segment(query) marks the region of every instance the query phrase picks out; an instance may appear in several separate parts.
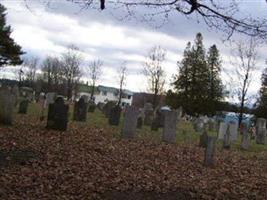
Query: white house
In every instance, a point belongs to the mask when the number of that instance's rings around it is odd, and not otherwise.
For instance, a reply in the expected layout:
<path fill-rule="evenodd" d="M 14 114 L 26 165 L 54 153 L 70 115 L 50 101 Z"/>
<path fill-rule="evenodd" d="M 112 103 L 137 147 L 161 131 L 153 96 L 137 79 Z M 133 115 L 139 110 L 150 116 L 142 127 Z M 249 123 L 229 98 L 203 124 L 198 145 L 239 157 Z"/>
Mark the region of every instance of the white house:
<path fill-rule="evenodd" d="M 95 103 L 98 104 L 99 102 L 104 103 L 108 102 L 109 101 L 118 101 L 119 95 L 119 90 L 118 88 L 110 87 L 100 85 L 95 88 L 94 100 L 95 98 Z M 131 105 L 132 103 L 133 96 L 133 92 L 132 92 L 128 90 L 123 90 L 123 93 L 121 101 L 121 105 L 123 106 L 127 105 Z M 91 87 L 87 85 L 81 85 L 78 90 L 79 90 L 77 94 L 77 98 L 79 98 L 82 96 L 88 96 L 88 100 L 90 98 L 91 92 Z"/>

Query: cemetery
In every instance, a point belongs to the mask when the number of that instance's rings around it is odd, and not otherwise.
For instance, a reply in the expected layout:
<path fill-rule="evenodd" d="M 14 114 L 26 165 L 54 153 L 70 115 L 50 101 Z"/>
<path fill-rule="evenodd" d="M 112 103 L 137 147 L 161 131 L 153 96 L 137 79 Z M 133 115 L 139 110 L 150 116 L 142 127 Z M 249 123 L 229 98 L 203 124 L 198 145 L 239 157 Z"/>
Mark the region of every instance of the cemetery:
<path fill-rule="evenodd" d="M 165 111 L 164 126 L 153 132 L 148 124 L 138 128 L 138 118 L 140 118 L 140 110 L 132 106 L 123 110 L 117 126 L 110 125 L 109 118 L 106 118 L 105 113 L 97 108 L 94 113 L 86 112 L 87 117 L 83 118 L 83 112 L 81 112 L 82 121 L 74 120 L 77 103 L 67 105 L 62 98 L 58 97 L 44 110 L 48 120 L 40 121 L 39 118 L 43 107 L 38 103 L 30 103 L 27 114 L 22 115 L 18 114 L 14 110 L 12 126 L 0 125 L 0 165 L 1 173 L 0 178 L 1 196 L 8 194 L 15 198 L 46 199 L 52 199 L 66 196 L 70 199 L 82 199 L 86 196 L 95 199 L 118 199 L 122 198 L 130 199 L 136 196 L 140 199 L 150 198 L 161 199 L 209 199 L 215 197 L 219 199 L 227 198 L 232 199 L 237 199 L 245 197 L 249 199 L 262 199 L 266 198 L 267 174 L 267 145 L 257 144 L 265 136 L 260 135 L 258 139 L 252 140 L 248 134 L 237 135 L 235 124 L 221 122 L 218 131 L 209 129 L 208 122 L 199 133 L 194 128 L 194 122 L 186 121 L 178 116 L 176 111 Z M 260 133 L 266 121 L 259 119 L 257 127 Z M 224 148 L 226 135 L 228 144 L 230 148 Z M 244 186 L 247 190 L 240 190 Z M 86 107 L 82 108 L 87 111 Z"/>

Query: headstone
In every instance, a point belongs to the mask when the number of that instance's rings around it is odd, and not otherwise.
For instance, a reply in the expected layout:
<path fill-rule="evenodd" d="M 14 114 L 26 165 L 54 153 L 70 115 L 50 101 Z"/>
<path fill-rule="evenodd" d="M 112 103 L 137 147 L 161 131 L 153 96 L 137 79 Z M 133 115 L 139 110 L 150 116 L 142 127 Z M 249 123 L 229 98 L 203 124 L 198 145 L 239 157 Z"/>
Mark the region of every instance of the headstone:
<path fill-rule="evenodd" d="M 205 128 L 203 132 L 200 136 L 200 139 L 199 146 L 205 148 L 207 147 L 207 144 L 208 134 Z"/>
<path fill-rule="evenodd" d="M 15 103 L 15 96 L 6 88 L 1 88 L 0 93 L 0 123 L 6 125 L 12 125 L 13 119 L 13 111 Z"/>
<path fill-rule="evenodd" d="M 183 110 L 184 109 L 180 106 L 176 111 L 177 111 L 177 118 L 178 120 L 182 118 Z"/>
<path fill-rule="evenodd" d="M 208 122 L 208 130 L 211 131 L 216 131 L 217 127 L 216 122 L 214 119 L 210 118 Z"/>
<path fill-rule="evenodd" d="M 201 133 L 203 131 L 205 123 L 204 122 L 202 118 L 200 117 L 198 117 L 195 121 L 194 119 L 193 126 L 195 131 L 199 133 Z"/>
<path fill-rule="evenodd" d="M 227 130 L 225 136 L 224 134 L 223 144 L 223 148 L 228 149 L 230 149 L 231 145 L 231 141 L 230 128 L 230 124 L 227 125 Z"/>
<path fill-rule="evenodd" d="M 53 104 L 55 102 L 56 94 L 57 93 L 51 92 L 50 92 L 46 94 L 45 107 L 49 106 L 49 104 Z"/>
<path fill-rule="evenodd" d="M 231 141 L 236 141 L 238 138 L 238 123 L 232 122 L 230 122 L 229 125 L 230 137 Z"/>
<path fill-rule="evenodd" d="M 152 121 L 151 126 L 151 131 L 158 131 L 159 127 L 159 125 L 158 118 L 154 118 Z"/>
<path fill-rule="evenodd" d="M 164 142 L 171 143 L 176 143 L 176 130 L 177 116 L 177 112 L 175 111 L 169 111 L 165 113 L 164 122 L 163 132 L 162 139 Z"/>
<path fill-rule="evenodd" d="M 78 102 L 75 102 L 74 106 L 73 119 L 73 120 L 78 121 L 86 121 L 87 115 L 87 104 L 83 98 L 80 98 Z"/>
<path fill-rule="evenodd" d="M 205 152 L 204 163 L 205 166 L 210 167 L 214 165 L 215 163 L 214 158 L 216 146 L 216 137 L 214 137 L 208 136 L 207 141 Z"/>
<path fill-rule="evenodd" d="M 67 104 L 66 106 L 64 103 L 64 99 L 61 97 L 57 97 L 57 98 L 54 103 L 50 104 L 49 105 L 48 109 L 47 126 L 45 127 L 60 131 L 65 131 L 67 130 L 68 116 L 68 112 L 69 108 Z"/>
<path fill-rule="evenodd" d="M 241 149 L 248 150 L 250 145 L 250 136 L 247 125 L 245 124 L 243 124 L 242 127 L 242 138 L 241 145 Z"/>
<path fill-rule="evenodd" d="M 142 116 L 139 116 L 137 120 L 137 127 L 138 129 L 142 129 L 143 124 L 143 120 Z"/>
<path fill-rule="evenodd" d="M 219 140 L 223 140 L 224 138 L 224 134 L 225 136 L 228 127 L 227 123 L 223 122 L 220 122 L 219 125 L 218 138 Z"/>
<path fill-rule="evenodd" d="M 150 103 L 146 103 L 144 107 L 144 124 L 148 126 L 150 126 L 152 124 L 154 112 L 153 109 L 153 105 Z"/>
<path fill-rule="evenodd" d="M 14 96 L 15 106 L 17 106 L 19 99 L 19 88 L 16 84 L 12 89 L 11 92 Z"/>
<path fill-rule="evenodd" d="M 109 124 L 114 126 L 118 126 L 120 121 L 121 111 L 121 107 L 117 105 L 111 109 L 109 116 Z"/>
<path fill-rule="evenodd" d="M 135 138 L 136 134 L 137 121 L 139 113 L 139 110 L 135 107 L 131 106 L 127 106 L 129 107 L 126 107 L 125 114 L 124 123 L 122 132 L 123 138 L 129 138 L 127 139 L 134 138 Z"/>
<path fill-rule="evenodd" d="M 101 111 L 103 111 L 103 109 L 105 105 L 104 103 L 100 102 L 97 104 L 97 108 Z"/>
<path fill-rule="evenodd" d="M 117 105 L 115 104 L 117 103 L 110 101 L 106 103 L 103 108 L 103 112 L 106 118 L 109 118 L 110 113 L 112 108 Z"/>
<path fill-rule="evenodd" d="M 267 142 L 266 123 L 266 119 L 262 118 L 258 118 L 256 124 L 256 143 L 259 144 L 266 144 Z"/>
<path fill-rule="evenodd" d="M 19 112 L 17 113 L 22 114 L 27 114 L 28 107 L 29 101 L 28 99 L 24 99 L 20 102 L 19 107 Z"/>
<path fill-rule="evenodd" d="M 95 110 L 97 106 L 96 105 L 94 101 L 89 101 L 88 106 L 88 112 L 93 113 Z"/>
<path fill-rule="evenodd" d="M 83 98 L 86 104 L 87 103 L 89 102 L 89 96 L 87 95 L 82 95 L 81 98 Z"/>

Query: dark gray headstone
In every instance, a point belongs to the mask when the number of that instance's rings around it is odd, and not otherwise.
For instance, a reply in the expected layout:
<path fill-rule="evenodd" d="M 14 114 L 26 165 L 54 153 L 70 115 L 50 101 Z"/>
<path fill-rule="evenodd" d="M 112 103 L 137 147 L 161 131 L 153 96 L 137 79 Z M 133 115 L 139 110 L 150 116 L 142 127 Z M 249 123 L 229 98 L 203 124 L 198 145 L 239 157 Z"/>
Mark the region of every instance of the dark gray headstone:
<path fill-rule="evenodd" d="M 87 104 L 83 98 L 80 98 L 78 102 L 75 102 L 74 106 L 73 119 L 73 120 L 78 121 L 86 121 L 87 115 Z"/>
<path fill-rule="evenodd" d="M 224 136 L 223 143 L 223 148 L 228 149 L 230 149 L 231 145 L 231 139 L 230 130 L 230 126 L 228 123 L 226 133 Z"/>
<path fill-rule="evenodd" d="M 123 128 L 122 132 L 123 138 L 135 138 L 136 134 L 137 121 L 139 113 L 139 112 L 138 108 L 132 106 L 128 106 L 125 111 L 125 115 Z"/>
<path fill-rule="evenodd" d="M 142 129 L 143 124 L 143 120 L 142 116 L 139 116 L 137 120 L 137 127 L 138 129 Z"/>
<path fill-rule="evenodd" d="M 2 88 L 0 91 L 0 123 L 4 124 L 5 125 L 12 125 L 13 119 L 13 111 L 15 104 L 15 96 L 7 89 Z"/>
<path fill-rule="evenodd" d="M 97 107 L 97 106 L 94 101 L 89 101 L 88 106 L 88 112 L 93 113 Z"/>
<path fill-rule="evenodd" d="M 214 137 L 208 136 L 207 141 L 206 149 L 205 150 L 204 165 L 208 167 L 210 167 L 214 165 L 215 164 L 214 160 L 214 156 L 216 147 L 216 137 Z"/>
<path fill-rule="evenodd" d="M 165 113 L 164 126 L 163 131 L 162 140 L 168 143 L 176 143 L 176 130 L 177 116 L 177 112 L 175 111 L 168 111 L 166 112 Z"/>
<path fill-rule="evenodd" d="M 28 107 L 29 101 L 28 99 L 24 99 L 20 102 L 19 106 L 19 110 L 18 113 L 23 114 L 27 114 Z"/>
<path fill-rule="evenodd" d="M 246 124 L 243 124 L 242 127 L 242 131 L 241 129 L 242 133 L 242 138 L 241 145 L 241 149 L 248 150 L 250 145 L 250 135 L 248 131 L 248 128 Z"/>
<path fill-rule="evenodd" d="M 205 148 L 207 147 L 207 145 L 208 134 L 205 128 L 203 132 L 200 136 L 199 146 Z"/>
<path fill-rule="evenodd" d="M 144 106 L 144 124 L 148 126 L 150 126 L 152 123 L 154 115 L 153 106 L 151 103 L 146 103 Z"/>
<path fill-rule="evenodd" d="M 53 104 L 49 104 L 48 110 L 47 125 L 46 127 L 52 129 L 60 131 L 65 131 L 67 130 L 68 118 L 68 112 L 69 108 L 67 104 L 66 106 L 62 97 L 58 97 Z"/>
<path fill-rule="evenodd" d="M 103 108 L 103 112 L 106 118 L 109 118 L 110 113 L 113 107 L 117 105 L 115 104 L 117 103 L 110 101 L 106 103 Z"/>
<path fill-rule="evenodd" d="M 109 116 L 109 124 L 114 126 L 118 126 L 120 122 L 121 112 L 121 107 L 117 105 L 111 109 Z"/>
<path fill-rule="evenodd" d="M 256 127 L 256 143 L 259 144 L 266 144 L 267 142 L 267 138 L 266 123 L 266 119 L 262 118 L 258 118 L 257 120 Z"/>

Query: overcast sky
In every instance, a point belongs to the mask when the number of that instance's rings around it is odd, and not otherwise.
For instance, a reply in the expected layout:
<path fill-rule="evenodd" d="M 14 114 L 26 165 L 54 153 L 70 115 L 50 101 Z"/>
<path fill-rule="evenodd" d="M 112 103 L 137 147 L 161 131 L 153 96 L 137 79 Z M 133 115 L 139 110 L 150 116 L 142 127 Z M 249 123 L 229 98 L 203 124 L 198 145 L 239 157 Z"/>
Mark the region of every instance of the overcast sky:
<path fill-rule="evenodd" d="M 143 64 L 148 51 L 155 45 L 159 45 L 167 50 L 167 58 L 164 67 L 166 71 L 168 84 L 170 83 L 171 77 L 177 70 L 177 61 L 181 60 L 183 51 L 188 41 L 193 41 L 197 32 L 201 32 L 204 38 L 204 42 L 206 49 L 213 44 L 217 45 L 220 51 L 223 62 L 223 69 L 230 71 L 229 66 L 230 47 L 228 43 L 223 43 L 224 35 L 213 30 L 209 30 L 203 23 L 198 24 L 193 16 L 188 19 L 178 13 L 172 13 L 167 23 L 158 28 L 162 21 L 162 17 L 155 18 L 154 22 L 148 23 L 133 19 L 128 20 L 124 18 L 124 14 L 122 10 L 109 9 L 108 4 L 106 10 L 102 11 L 91 9 L 80 10 L 79 6 L 69 3 L 64 0 L 53 0 L 54 3 L 48 7 L 36 0 L 29 0 L 28 9 L 22 0 L 0 0 L 8 9 L 7 21 L 12 27 L 13 31 L 12 36 L 18 44 L 22 46 L 23 50 L 27 52 L 26 56 L 36 56 L 42 59 L 49 55 L 60 55 L 65 50 L 68 45 L 73 44 L 80 48 L 83 53 L 85 59 L 83 69 L 86 75 L 86 70 L 85 65 L 95 59 L 101 59 L 104 63 L 104 67 L 102 77 L 98 84 L 113 86 L 118 86 L 116 75 L 116 69 L 120 66 L 123 61 L 127 62 L 128 71 L 127 84 L 127 88 L 134 91 L 145 91 L 147 87 L 146 82 L 141 73 Z M 244 14 L 251 10 L 251 14 L 263 17 L 267 15 L 267 5 L 265 0 L 244 0 L 241 7 Z M 254 94 L 258 91 L 260 84 L 260 71 L 265 67 L 264 60 L 266 49 L 264 44 L 259 51 L 259 71 L 255 73 L 250 93 Z M 4 70 L 7 72 L 1 75 L 7 77 L 12 75 L 9 70 Z M 222 74 L 225 83 L 228 82 L 227 74 Z"/>

